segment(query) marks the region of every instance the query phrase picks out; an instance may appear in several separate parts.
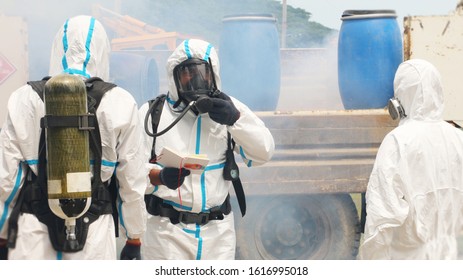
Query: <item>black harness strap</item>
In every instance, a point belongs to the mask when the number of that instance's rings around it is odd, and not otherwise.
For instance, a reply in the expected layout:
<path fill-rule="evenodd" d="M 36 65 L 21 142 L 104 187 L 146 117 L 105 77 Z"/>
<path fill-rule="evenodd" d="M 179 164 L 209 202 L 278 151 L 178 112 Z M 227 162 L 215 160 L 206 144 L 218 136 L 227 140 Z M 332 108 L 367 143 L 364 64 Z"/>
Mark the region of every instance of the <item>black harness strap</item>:
<path fill-rule="evenodd" d="M 94 151 L 94 177 L 95 179 L 92 186 L 92 190 L 95 190 L 98 201 L 106 201 L 111 203 L 112 214 L 115 226 L 116 237 L 119 237 L 118 220 L 118 212 L 116 203 L 118 190 L 118 182 L 115 174 L 111 177 L 109 186 L 106 181 L 104 185 L 108 188 L 103 187 L 101 180 L 101 163 L 102 157 L 101 136 L 97 119 L 95 117 L 95 130 L 90 130 L 89 134 L 91 138 L 90 145 L 91 150 Z M 96 116 L 96 111 L 104 94 L 116 86 L 115 84 L 104 82 L 100 77 L 93 77 L 85 81 L 88 95 L 88 112 Z M 91 208 L 88 212 L 92 213 Z M 109 189 L 109 197 L 107 191 Z"/>
<path fill-rule="evenodd" d="M 82 130 L 91 130 L 95 128 L 96 124 L 96 119 L 95 115 L 91 114 L 83 114 L 85 115 L 73 116 L 59 116 L 45 115 L 41 120 L 40 124 L 42 128 L 57 127 L 64 127 L 62 128 L 71 127 L 76 127 Z"/>
<path fill-rule="evenodd" d="M 232 180 L 233 185 L 240 209 L 242 216 L 243 218 L 246 212 L 246 200 L 244 190 L 241 181 L 239 177 L 239 172 L 237 171 L 237 177 L 233 179 Z M 227 139 L 228 144 L 227 142 L 228 147 L 226 152 L 233 155 L 227 155 L 227 161 L 232 162 L 232 164 L 236 166 L 236 170 L 239 170 L 234 160 L 233 150 L 235 145 L 235 143 L 231 136 L 229 132 L 228 132 Z"/>
<path fill-rule="evenodd" d="M 24 186 L 20 191 L 15 205 L 13 208 L 8 220 L 7 247 L 10 248 L 15 248 L 16 241 L 18 232 L 18 222 L 19 216 L 21 212 L 21 207 L 19 206 L 23 204 L 23 203 L 26 191 Z M 26 182 L 30 181 L 32 170 L 31 171 L 29 167 L 27 167 Z"/>
<path fill-rule="evenodd" d="M 244 190 L 240 179 L 239 179 L 237 180 L 232 181 L 234 187 L 235 193 L 237 197 L 238 202 L 242 216 L 243 218 L 246 212 L 246 202 Z"/>
<path fill-rule="evenodd" d="M 86 80 L 85 83 L 87 87 L 87 91 L 89 94 L 89 98 L 93 99 L 91 103 L 88 105 L 89 109 L 92 108 L 97 109 L 99 105 L 104 94 L 108 91 L 115 87 L 116 87 L 116 85 L 111 83 L 105 82 L 100 78 L 98 77 L 93 77 L 91 78 Z"/>
<path fill-rule="evenodd" d="M 367 193 L 363 192 L 361 194 L 361 205 L 360 222 L 360 227 L 361 233 L 364 233 L 366 221 L 367 212 L 366 211 L 366 194 Z"/>
<path fill-rule="evenodd" d="M 162 94 L 158 96 L 153 100 L 149 100 L 149 107 L 154 106 L 153 110 L 151 112 L 152 128 L 152 132 L 156 134 L 159 125 L 162 109 L 167 96 L 166 94 Z M 157 156 L 155 152 L 155 149 L 156 137 L 153 137 L 153 141 L 152 145 L 150 163 L 155 163 L 157 158 Z M 156 103 L 153 105 L 151 104 Z"/>
<path fill-rule="evenodd" d="M 46 81 L 48 81 L 51 77 L 52 76 L 47 76 L 42 79 L 43 80 L 37 81 L 29 81 L 27 82 L 39 96 L 41 100 L 44 100 L 44 88 Z"/>

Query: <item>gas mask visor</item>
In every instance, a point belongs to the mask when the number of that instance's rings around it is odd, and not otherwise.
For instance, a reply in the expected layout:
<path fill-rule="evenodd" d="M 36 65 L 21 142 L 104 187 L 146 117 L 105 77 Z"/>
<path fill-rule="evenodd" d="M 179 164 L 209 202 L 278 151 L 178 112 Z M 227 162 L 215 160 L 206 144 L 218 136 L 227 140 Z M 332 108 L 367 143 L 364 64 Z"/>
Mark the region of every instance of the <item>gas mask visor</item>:
<path fill-rule="evenodd" d="M 188 59 L 176 66 L 173 71 L 173 75 L 179 96 L 188 102 L 195 101 L 202 96 L 208 96 L 214 91 L 213 72 L 210 64 L 206 61 L 200 59 L 192 58 L 193 59 Z"/>

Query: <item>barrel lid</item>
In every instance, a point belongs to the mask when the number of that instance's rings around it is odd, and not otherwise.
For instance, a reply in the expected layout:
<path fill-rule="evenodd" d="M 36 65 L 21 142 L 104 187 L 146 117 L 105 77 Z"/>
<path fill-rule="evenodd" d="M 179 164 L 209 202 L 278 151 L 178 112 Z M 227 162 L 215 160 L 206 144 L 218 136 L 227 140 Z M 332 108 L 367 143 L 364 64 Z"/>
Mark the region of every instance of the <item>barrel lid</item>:
<path fill-rule="evenodd" d="M 341 20 L 361 19 L 370 18 L 396 18 L 397 16 L 395 10 L 345 10 L 342 15 Z"/>
<path fill-rule="evenodd" d="M 276 21 L 276 17 L 272 14 L 256 13 L 247 13 L 245 14 L 237 14 L 224 16 L 222 20 L 223 22 L 230 21 L 240 21 L 247 20 L 266 21 Z"/>

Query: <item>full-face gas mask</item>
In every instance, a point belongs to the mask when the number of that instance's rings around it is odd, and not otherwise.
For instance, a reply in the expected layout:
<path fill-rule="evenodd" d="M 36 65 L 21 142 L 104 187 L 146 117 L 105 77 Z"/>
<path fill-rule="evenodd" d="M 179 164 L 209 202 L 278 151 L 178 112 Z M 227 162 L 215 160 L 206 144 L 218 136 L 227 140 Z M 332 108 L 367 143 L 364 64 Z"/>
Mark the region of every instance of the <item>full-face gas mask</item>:
<path fill-rule="evenodd" d="M 191 58 L 184 61 L 175 67 L 173 71 L 173 75 L 177 89 L 179 97 L 184 100 L 187 104 L 197 100 L 201 97 L 212 96 L 216 88 L 214 80 L 214 75 L 211 64 L 204 60 L 195 58 Z"/>
<path fill-rule="evenodd" d="M 395 120 L 399 118 L 401 119 L 406 117 L 405 111 L 403 107 L 398 99 L 394 97 L 394 98 L 389 99 L 388 104 L 388 111 L 392 119 Z"/>
<path fill-rule="evenodd" d="M 151 103 L 145 116 L 144 125 L 145 131 L 149 136 L 154 137 L 160 136 L 171 129 L 190 109 L 196 114 L 200 114 L 208 112 L 212 106 L 212 102 L 210 97 L 218 97 L 220 93 L 217 88 L 212 68 L 210 58 L 209 61 L 194 58 L 183 61 L 173 69 L 173 76 L 179 97 L 179 101 L 172 107 L 176 108 L 182 100 L 187 105 L 183 110 L 181 114 L 168 126 L 160 132 L 151 133 L 148 128 L 148 123 L 149 117 L 161 100 L 156 98 L 156 101 Z"/>

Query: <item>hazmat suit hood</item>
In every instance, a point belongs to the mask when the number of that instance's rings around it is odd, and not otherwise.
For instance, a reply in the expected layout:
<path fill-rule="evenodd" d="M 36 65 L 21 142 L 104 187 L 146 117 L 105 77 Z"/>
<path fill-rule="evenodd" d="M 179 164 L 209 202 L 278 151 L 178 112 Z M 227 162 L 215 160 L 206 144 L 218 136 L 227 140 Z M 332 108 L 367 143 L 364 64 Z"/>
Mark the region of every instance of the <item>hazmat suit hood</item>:
<path fill-rule="evenodd" d="M 110 44 L 109 40 L 103 26 L 93 17 L 83 15 L 68 19 L 60 29 L 56 35 L 52 44 L 50 64 L 49 75 L 52 76 L 62 73 L 76 74 L 86 78 L 95 77 L 99 77 L 105 81 L 109 80 L 109 66 Z"/>
<path fill-rule="evenodd" d="M 173 52 L 170 56 L 167 61 L 166 67 L 168 78 L 170 99 L 174 101 L 178 101 L 179 97 L 175 81 L 173 75 L 173 71 L 175 67 L 184 61 L 188 59 L 194 58 L 201 59 L 207 61 L 211 60 L 212 67 L 214 74 L 215 81 L 218 89 L 220 90 L 221 86 L 221 83 L 219 75 L 219 61 L 217 53 L 213 45 L 205 41 L 197 39 L 187 39 L 182 42 Z"/>
<path fill-rule="evenodd" d="M 395 96 L 401 103 L 407 116 L 404 120 L 410 119 L 420 121 L 441 121 L 444 108 L 443 92 L 440 74 L 436 68 L 430 63 L 424 60 L 418 59 L 413 59 L 404 62 L 399 66 L 394 79 L 394 90 Z"/>

